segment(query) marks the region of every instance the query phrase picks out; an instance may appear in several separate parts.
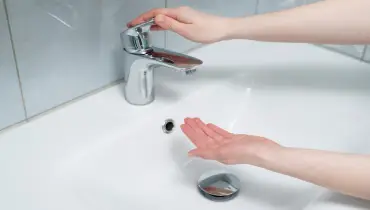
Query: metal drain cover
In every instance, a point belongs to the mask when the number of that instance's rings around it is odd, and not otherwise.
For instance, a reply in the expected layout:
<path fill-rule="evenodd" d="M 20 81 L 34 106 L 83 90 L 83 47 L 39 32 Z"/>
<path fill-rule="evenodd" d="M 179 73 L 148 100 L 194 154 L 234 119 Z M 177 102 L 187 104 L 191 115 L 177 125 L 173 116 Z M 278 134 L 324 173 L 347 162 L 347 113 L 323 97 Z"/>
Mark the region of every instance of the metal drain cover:
<path fill-rule="evenodd" d="M 240 180 L 234 175 L 229 173 L 217 172 L 209 172 L 202 175 L 198 181 L 198 188 L 201 194 L 208 199 L 215 201 L 227 201 L 232 199 L 236 197 L 240 190 Z"/>

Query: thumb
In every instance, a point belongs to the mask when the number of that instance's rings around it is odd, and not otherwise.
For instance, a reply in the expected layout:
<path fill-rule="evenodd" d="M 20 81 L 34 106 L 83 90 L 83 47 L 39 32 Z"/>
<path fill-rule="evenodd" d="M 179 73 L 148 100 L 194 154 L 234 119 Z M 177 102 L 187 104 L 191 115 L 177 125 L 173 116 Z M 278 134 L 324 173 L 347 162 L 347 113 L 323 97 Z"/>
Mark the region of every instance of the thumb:
<path fill-rule="evenodd" d="M 183 36 L 185 35 L 187 25 L 176 20 L 170 17 L 163 15 L 159 15 L 155 17 L 155 23 L 162 28 L 166 30 L 170 30 Z"/>

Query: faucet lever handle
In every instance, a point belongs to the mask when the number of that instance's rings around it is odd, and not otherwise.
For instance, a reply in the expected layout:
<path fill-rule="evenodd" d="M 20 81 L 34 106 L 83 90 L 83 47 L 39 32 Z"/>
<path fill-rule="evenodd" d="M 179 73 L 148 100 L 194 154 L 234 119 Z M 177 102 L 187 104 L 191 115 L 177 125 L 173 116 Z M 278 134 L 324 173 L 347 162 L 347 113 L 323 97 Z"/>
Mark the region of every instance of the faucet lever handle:
<path fill-rule="evenodd" d="M 144 31 L 149 31 L 150 27 L 150 26 L 155 24 L 155 22 L 154 18 L 151 18 L 151 19 L 147 21 L 140 24 L 134 26 L 129 29 L 129 30 L 132 29 L 130 30 L 135 30 L 139 28 L 146 30 Z"/>
<path fill-rule="evenodd" d="M 146 54 L 147 52 L 152 50 L 152 47 L 150 37 L 150 27 L 155 24 L 155 22 L 154 18 L 153 18 L 148 21 L 137 25 L 130 28 L 121 33 L 121 40 L 124 50 L 130 53 L 135 54 Z"/>

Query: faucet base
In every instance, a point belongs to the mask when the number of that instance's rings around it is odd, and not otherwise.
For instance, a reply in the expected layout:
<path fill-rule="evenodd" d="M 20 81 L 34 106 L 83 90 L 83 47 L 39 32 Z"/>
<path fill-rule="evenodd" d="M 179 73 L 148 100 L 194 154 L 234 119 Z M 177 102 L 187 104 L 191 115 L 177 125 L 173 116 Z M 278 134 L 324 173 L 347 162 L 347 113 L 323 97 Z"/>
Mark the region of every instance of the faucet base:
<path fill-rule="evenodd" d="M 142 59 L 138 59 L 132 64 L 129 75 L 129 78 L 126 83 L 124 90 L 124 95 L 127 102 L 133 105 L 145 105 L 149 104 L 153 102 L 155 98 L 154 92 L 153 77 L 155 65 L 148 63 L 148 60 Z"/>
<path fill-rule="evenodd" d="M 139 101 L 131 100 L 131 98 L 127 96 L 127 91 L 124 91 L 124 95 L 125 99 L 130 105 L 139 106 L 145 106 L 151 104 L 155 99 L 154 95 L 150 98 L 149 98 L 143 102 L 144 101 Z"/>
<path fill-rule="evenodd" d="M 147 51 L 147 54 L 140 55 L 136 55 L 140 59 L 135 60 L 125 74 L 126 81 L 126 86 L 124 92 L 125 98 L 130 104 L 135 105 L 146 105 L 154 101 L 155 95 L 153 81 L 154 68 L 161 66 L 169 68 L 181 72 L 185 72 L 186 74 L 190 74 L 195 71 L 196 67 L 202 64 L 201 60 L 185 55 L 163 49 L 152 47 L 150 51 Z"/>

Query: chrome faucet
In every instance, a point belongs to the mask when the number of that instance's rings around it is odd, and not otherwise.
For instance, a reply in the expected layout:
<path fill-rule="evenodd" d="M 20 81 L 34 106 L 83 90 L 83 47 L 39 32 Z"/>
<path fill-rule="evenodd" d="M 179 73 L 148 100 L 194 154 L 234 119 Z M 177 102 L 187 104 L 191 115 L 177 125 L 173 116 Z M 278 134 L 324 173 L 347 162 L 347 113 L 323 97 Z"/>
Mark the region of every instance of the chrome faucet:
<path fill-rule="evenodd" d="M 147 22 L 132 27 L 121 33 L 121 39 L 123 48 L 127 53 L 135 55 L 139 59 L 136 59 L 128 70 L 125 75 L 126 84 L 124 92 L 125 99 L 132 105 L 147 105 L 154 101 L 155 97 L 153 79 L 154 69 L 161 66 L 170 68 L 180 72 L 183 72 L 187 74 L 192 73 L 204 62 L 196 58 L 182 54 L 159 48 L 153 47 L 150 40 L 150 27 L 155 24 L 154 19 L 152 19 Z"/>

